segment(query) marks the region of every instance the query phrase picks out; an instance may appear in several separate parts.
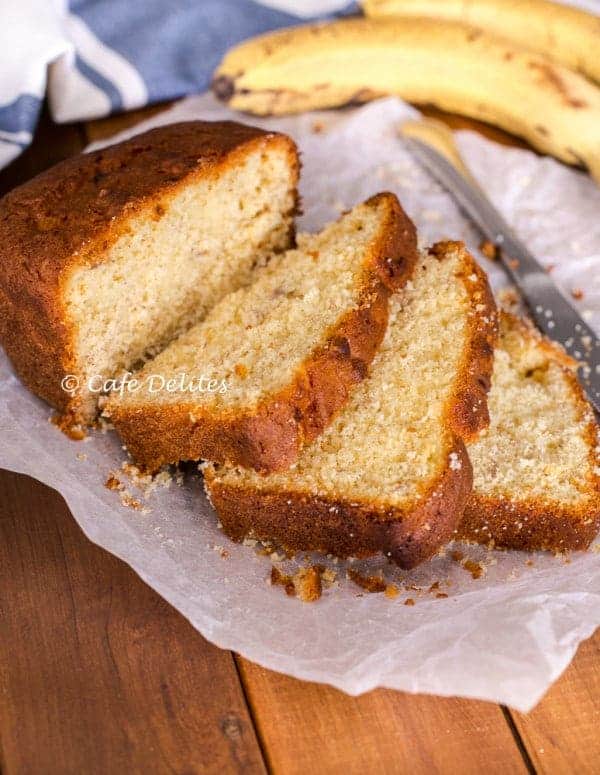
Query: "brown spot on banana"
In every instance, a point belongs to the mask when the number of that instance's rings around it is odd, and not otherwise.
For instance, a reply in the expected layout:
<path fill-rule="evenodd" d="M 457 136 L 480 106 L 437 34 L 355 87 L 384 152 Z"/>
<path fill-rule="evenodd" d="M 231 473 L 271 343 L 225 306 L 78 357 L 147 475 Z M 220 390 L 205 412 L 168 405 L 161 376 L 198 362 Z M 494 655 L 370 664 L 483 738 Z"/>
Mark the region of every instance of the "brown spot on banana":
<path fill-rule="evenodd" d="M 221 75 L 214 78 L 211 85 L 214 93 L 217 98 L 228 103 L 235 91 L 235 83 L 233 78 L 225 75 Z"/>
<path fill-rule="evenodd" d="M 343 105 L 344 107 L 359 106 L 365 103 L 388 95 L 384 92 L 377 92 L 376 90 L 368 88 L 362 88 L 353 94 Z"/>
<path fill-rule="evenodd" d="M 600 83 L 600 58 L 597 53 L 600 42 L 600 17 L 580 9 L 550 0 L 455 0 L 361 0 L 362 9 L 368 17 L 389 20 L 400 17 L 415 19 L 426 17 L 473 26 L 504 39 L 513 45 L 526 48 L 564 66 L 582 73 L 593 81 Z"/>
<path fill-rule="evenodd" d="M 539 61 L 532 61 L 527 64 L 530 69 L 537 71 L 540 75 L 541 82 L 549 85 L 557 91 L 566 104 L 574 108 L 584 108 L 588 106 L 584 100 L 572 96 L 569 91 L 564 81 L 554 67 L 549 63 L 543 63 Z"/>
<path fill-rule="evenodd" d="M 391 19 L 384 22 L 356 17 L 320 25 L 317 32 L 309 25 L 267 35 L 271 56 L 264 57 L 265 36 L 241 44 L 228 53 L 215 74 L 215 91 L 235 109 L 262 115 L 290 113 L 337 107 L 395 94 L 414 104 L 432 104 L 438 108 L 492 123 L 529 141 L 536 149 L 572 164 L 582 159 L 596 179 L 600 179 L 600 145 L 597 134 L 600 123 L 600 89 L 576 73 L 484 31 L 474 32 L 464 25 L 425 19 Z"/>

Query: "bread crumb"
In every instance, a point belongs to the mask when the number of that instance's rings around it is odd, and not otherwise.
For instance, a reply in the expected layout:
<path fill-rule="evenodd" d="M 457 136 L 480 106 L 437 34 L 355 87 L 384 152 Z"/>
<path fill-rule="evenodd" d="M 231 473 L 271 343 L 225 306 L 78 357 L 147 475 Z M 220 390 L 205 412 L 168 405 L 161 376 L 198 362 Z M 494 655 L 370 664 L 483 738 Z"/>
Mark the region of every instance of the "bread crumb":
<path fill-rule="evenodd" d="M 246 379 L 248 375 L 248 370 L 245 365 L 241 363 L 237 363 L 234 368 L 235 374 L 242 379 Z"/>
<path fill-rule="evenodd" d="M 317 566 L 313 566 L 308 568 L 302 568 L 294 575 L 293 580 L 297 597 L 303 602 L 313 602 L 321 598 L 322 592 L 321 576 L 322 570 Z"/>
<path fill-rule="evenodd" d="M 295 596 L 296 592 L 292 576 L 284 574 L 276 567 L 271 567 L 270 582 L 274 587 L 276 585 L 283 586 L 287 595 L 290 596 Z"/>
<path fill-rule="evenodd" d="M 172 475 L 167 470 L 161 471 L 154 475 L 147 472 L 130 462 L 126 461 L 121 464 L 121 472 L 126 475 L 136 489 L 140 490 L 143 497 L 147 500 L 152 493 L 159 487 L 168 489 L 171 486 L 173 479 Z M 182 473 L 178 471 L 178 477 L 183 477 Z"/>
<path fill-rule="evenodd" d="M 105 487 L 110 490 L 121 490 L 125 487 L 118 478 L 112 473 L 111 473 L 105 482 Z"/>
<path fill-rule="evenodd" d="M 473 579 L 478 579 L 484 574 L 485 570 L 484 566 L 481 563 L 465 557 L 463 553 L 457 550 L 453 550 L 450 555 L 452 560 L 462 565 L 463 568 L 472 574 Z"/>
<path fill-rule="evenodd" d="M 314 602 L 321 598 L 322 592 L 322 586 L 321 579 L 323 570 L 321 566 L 313 566 L 306 568 L 301 568 L 292 576 L 284 574 L 276 567 L 271 568 L 270 583 L 273 585 L 283 586 L 287 595 L 297 597 L 303 602 Z"/>
<path fill-rule="evenodd" d="M 140 468 L 131 462 L 126 461 L 122 463 L 121 468 L 122 472 L 126 474 L 131 480 L 134 485 L 138 486 L 144 484 L 152 477 L 141 470 Z"/>
<path fill-rule="evenodd" d="M 319 121 L 314 121 L 312 125 L 312 132 L 316 134 L 323 132 L 324 128 L 325 128 L 323 123 Z"/>
<path fill-rule="evenodd" d="M 483 255 L 490 260 L 494 261 L 498 259 L 498 252 L 497 248 L 495 244 L 489 240 L 485 240 L 480 243 L 479 248 Z"/>
<path fill-rule="evenodd" d="M 392 599 L 396 598 L 399 594 L 399 588 L 393 584 L 388 584 L 385 589 L 384 593 L 387 598 Z"/>
<path fill-rule="evenodd" d="M 443 592 L 439 592 L 434 596 L 438 599 L 443 599 L 448 598 L 448 594 Z"/>
<path fill-rule="evenodd" d="M 414 606 L 415 604 L 415 603 L 414 599 L 410 598 L 408 598 L 404 601 L 404 605 L 409 606 Z"/>
<path fill-rule="evenodd" d="M 49 417 L 49 422 L 54 425 L 65 435 L 70 439 L 76 441 L 80 441 L 86 438 L 87 434 L 85 428 L 79 424 L 73 422 L 69 416 L 56 414 Z"/>
<path fill-rule="evenodd" d="M 141 511 L 147 513 L 148 510 L 144 508 L 142 504 L 139 500 L 134 497 L 128 491 L 124 490 L 120 493 L 121 504 L 137 511 Z"/>
<path fill-rule="evenodd" d="M 87 460 L 87 454 L 82 452 L 80 452 L 76 454 L 76 459 L 80 461 L 84 461 Z"/>
<path fill-rule="evenodd" d="M 574 300 L 582 300 L 584 297 L 584 292 L 582 289 L 578 288 L 574 288 L 571 290 L 571 294 Z"/>
<path fill-rule="evenodd" d="M 378 593 L 385 592 L 387 585 L 384 579 L 379 576 L 365 576 L 352 569 L 348 569 L 347 573 L 347 577 L 360 587 L 365 590 L 371 593 Z"/>
<path fill-rule="evenodd" d="M 482 576 L 484 572 L 484 568 L 481 563 L 474 561 L 470 559 L 466 559 L 462 564 L 465 569 L 470 572 L 473 579 L 478 579 Z"/>

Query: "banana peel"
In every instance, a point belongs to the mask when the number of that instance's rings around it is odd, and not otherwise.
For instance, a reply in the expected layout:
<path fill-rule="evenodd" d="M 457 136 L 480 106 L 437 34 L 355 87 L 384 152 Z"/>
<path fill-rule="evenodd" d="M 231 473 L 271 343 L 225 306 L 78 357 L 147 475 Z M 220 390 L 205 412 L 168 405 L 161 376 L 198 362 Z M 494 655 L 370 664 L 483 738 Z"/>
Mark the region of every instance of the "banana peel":
<path fill-rule="evenodd" d="M 547 0 L 362 0 L 362 6 L 366 15 L 374 18 L 415 17 L 426 17 L 465 23 L 483 29 L 545 56 L 600 83 L 600 18 L 580 9 Z"/>
<path fill-rule="evenodd" d="M 397 95 L 415 104 L 433 104 L 441 109 L 491 123 L 528 141 L 534 148 L 570 164 L 584 166 L 600 182 L 600 89 L 579 74 L 484 31 L 461 24 L 424 19 L 402 19 L 380 20 L 357 18 L 321 24 L 296 27 L 253 38 L 228 51 L 216 72 L 212 86 L 217 96 L 228 103 L 232 108 L 260 115 L 277 115 L 363 103 L 383 95 Z"/>

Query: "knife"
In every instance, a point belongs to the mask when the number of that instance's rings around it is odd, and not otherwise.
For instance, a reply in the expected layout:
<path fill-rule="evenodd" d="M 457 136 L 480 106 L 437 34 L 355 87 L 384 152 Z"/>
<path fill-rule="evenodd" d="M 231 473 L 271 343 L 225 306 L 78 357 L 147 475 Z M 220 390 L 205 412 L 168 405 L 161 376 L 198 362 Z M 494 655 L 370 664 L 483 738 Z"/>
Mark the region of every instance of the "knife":
<path fill-rule="evenodd" d="M 580 363 L 579 378 L 590 401 L 596 410 L 600 413 L 600 339 L 562 294 L 547 273 L 492 204 L 469 171 L 459 152 L 450 129 L 440 122 L 432 119 L 424 119 L 419 121 L 406 121 L 400 128 L 400 133 L 412 154 L 433 177 L 450 193 L 464 211 L 477 226 L 486 239 L 493 243 L 505 269 L 521 293 L 537 326 L 551 339 L 560 343 L 571 357 Z"/>

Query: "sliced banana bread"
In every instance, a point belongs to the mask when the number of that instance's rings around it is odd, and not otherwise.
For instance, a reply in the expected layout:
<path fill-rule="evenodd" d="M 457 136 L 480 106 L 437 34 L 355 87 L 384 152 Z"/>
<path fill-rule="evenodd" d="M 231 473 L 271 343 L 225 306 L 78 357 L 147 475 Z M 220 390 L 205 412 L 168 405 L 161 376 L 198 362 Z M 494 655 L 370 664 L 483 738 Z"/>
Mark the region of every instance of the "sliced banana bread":
<path fill-rule="evenodd" d="M 157 128 L 112 147 L 66 160 L 8 194 L 0 203 L 0 339 L 21 378 L 34 392 L 64 413 L 69 423 L 92 421 L 104 380 L 146 358 L 199 319 L 227 293 L 249 282 L 253 265 L 274 251 L 287 249 L 293 241 L 293 218 L 297 200 L 298 158 L 294 142 L 285 136 L 230 122 L 189 122 Z M 66 385 L 71 393 L 61 387 L 65 375 L 73 375 Z"/>
<path fill-rule="evenodd" d="M 474 472 L 474 487 L 458 532 L 459 537 L 512 549 L 531 550 L 547 549 L 557 551 L 586 548 L 600 530 L 600 441 L 593 411 L 585 398 L 574 372 L 575 363 L 561 350 L 524 322 L 506 313 L 502 313 L 500 342 L 495 355 L 492 387 L 488 398 L 491 418 L 490 427 L 468 449 Z"/>
<path fill-rule="evenodd" d="M 412 271 L 417 258 L 415 229 L 393 194 L 379 194 L 354 209 L 316 235 L 301 237 L 298 248 L 273 258 L 252 286 L 230 294 L 214 307 L 205 320 L 180 337 L 135 375 L 143 386 L 134 392 L 112 393 L 106 409 L 136 462 L 153 470 L 166 463 L 199 458 L 242 465 L 266 472 L 289 467 L 304 444 L 317 436 L 346 401 L 352 386 L 363 378 L 387 327 L 389 293 L 403 285 Z M 205 390 L 151 390 L 152 377 L 166 382 L 204 377 Z"/>
<path fill-rule="evenodd" d="M 353 391 L 348 403 L 329 427 L 302 454 L 289 471 L 263 476 L 237 467 L 204 465 L 205 486 L 226 532 L 237 541 L 250 534 L 262 539 L 275 539 L 291 549 L 320 550 L 342 556 L 363 556 L 383 550 L 404 568 L 412 567 L 430 556 L 452 536 L 461 516 L 471 488 L 471 468 L 463 441 L 472 439 L 488 422 L 486 398 L 492 366 L 496 324 L 495 306 L 485 276 L 461 243 L 439 243 L 421 258 L 411 282 L 392 299 L 389 324 L 382 346 L 373 361 L 368 378 Z"/>

